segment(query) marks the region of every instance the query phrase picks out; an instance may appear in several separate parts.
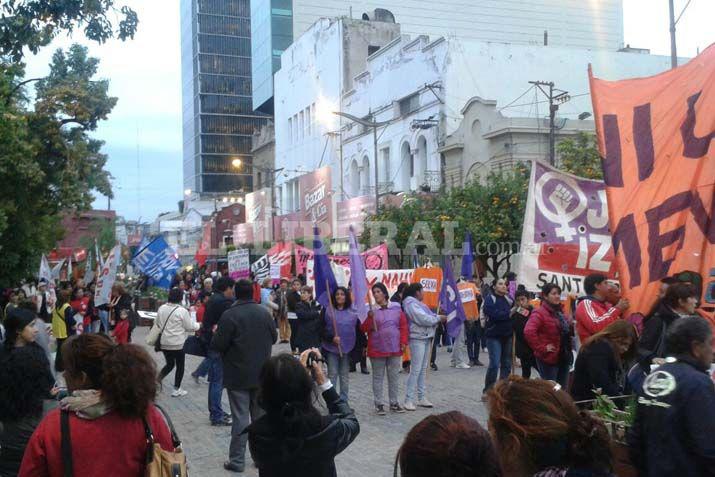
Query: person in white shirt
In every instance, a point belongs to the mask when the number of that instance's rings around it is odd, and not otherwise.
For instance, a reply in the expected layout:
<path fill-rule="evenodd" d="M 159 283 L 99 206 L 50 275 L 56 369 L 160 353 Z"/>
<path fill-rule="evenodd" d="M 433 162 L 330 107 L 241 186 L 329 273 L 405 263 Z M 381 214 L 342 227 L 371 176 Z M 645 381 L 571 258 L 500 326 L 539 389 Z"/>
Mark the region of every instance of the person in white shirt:
<path fill-rule="evenodd" d="M 159 345 L 154 348 L 160 350 L 164 355 L 166 363 L 159 373 L 160 382 L 176 367 L 174 382 L 174 389 L 170 396 L 175 397 L 185 396 L 187 392 L 180 387 L 184 375 L 185 357 L 183 349 L 187 336 L 187 332 L 194 332 L 199 329 L 199 325 L 191 316 L 188 310 L 181 305 L 184 293 L 180 288 L 176 287 L 169 290 L 168 302 L 159 308 L 155 322 L 146 339 L 147 345 Z"/>

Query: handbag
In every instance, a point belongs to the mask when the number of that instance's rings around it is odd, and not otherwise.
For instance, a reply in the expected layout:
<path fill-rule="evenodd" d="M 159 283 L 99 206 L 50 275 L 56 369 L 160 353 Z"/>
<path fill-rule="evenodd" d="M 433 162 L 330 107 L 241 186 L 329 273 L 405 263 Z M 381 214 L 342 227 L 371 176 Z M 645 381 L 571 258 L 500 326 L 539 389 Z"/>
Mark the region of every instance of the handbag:
<path fill-rule="evenodd" d="M 168 316 L 162 328 L 162 329 L 157 336 L 156 340 L 154 344 L 154 348 L 155 352 L 160 352 L 161 350 L 161 338 L 164 331 L 168 323 L 170 318 L 173 314 L 178 308 L 178 306 L 176 306 L 171 312 Z"/>
<path fill-rule="evenodd" d="M 187 338 L 184 344 L 183 350 L 185 354 L 202 357 L 207 357 L 207 351 L 205 342 L 198 336 L 193 335 Z"/>
<path fill-rule="evenodd" d="M 172 441 L 173 451 L 166 451 L 155 441 L 153 433 L 146 418 L 142 418 L 148 443 L 147 450 L 146 463 L 144 477 L 187 477 L 187 467 L 186 456 L 183 451 L 181 441 L 177 435 L 171 419 L 161 406 L 154 404 L 163 416 L 170 430 Z"/>

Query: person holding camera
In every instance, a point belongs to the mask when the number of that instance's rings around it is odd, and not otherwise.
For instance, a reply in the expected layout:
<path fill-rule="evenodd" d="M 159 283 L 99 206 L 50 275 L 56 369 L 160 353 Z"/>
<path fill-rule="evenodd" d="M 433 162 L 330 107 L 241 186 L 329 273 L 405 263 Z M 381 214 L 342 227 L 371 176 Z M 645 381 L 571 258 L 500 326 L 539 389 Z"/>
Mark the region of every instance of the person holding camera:
<path fill-rule="evenodd" d="M 270 358 L 262 368 L 259 379 L 259 403 L 267 413 L 252 423 L 247 429 L 250 450 L 261 477 L 333 477 L 337 475 L 334 458 L 351 444 L 360 432 L 360 427 L 354 412 L 340 396 L 325 375 L 322 356 L 316 347 L 304 351 L 298 359 L 288 354 L 283 354 Z M 315 397 L 313 392 L 314 386 L 320 391 L 328 409 L 329 415 L 322 415 L 314 406 Z"/>

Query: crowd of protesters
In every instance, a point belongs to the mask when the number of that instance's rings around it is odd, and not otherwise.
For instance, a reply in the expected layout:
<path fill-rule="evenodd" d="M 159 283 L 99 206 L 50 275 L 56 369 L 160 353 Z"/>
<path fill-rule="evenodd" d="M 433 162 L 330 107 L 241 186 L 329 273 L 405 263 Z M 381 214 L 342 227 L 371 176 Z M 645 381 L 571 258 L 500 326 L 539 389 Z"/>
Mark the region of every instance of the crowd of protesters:
<path fill-rule="evenodd" d="M 197 384 L 208 377 L 207 401 L 211 425 L 232 427 L 226 471 L 244 472 L 247 446 L 261 476 L 336 476 L 334 457 L 348 447 L 361 430 L 350 400 L 350 374 L 359 363 L 363 372 L 371 375 L 375 413 L 379 416 L 435 407 L 428 399 L 427 370 L 437 371 L 434 346 L 449 346 L 455 369 L 482 365 L 478 355 L 485 352 L 488 362 L 481 398 L 489 410 L 488 433 L 476 420 L 455 411 L 428 416 L 407 434 L 395 460 L 395 474 L 406 476 L 611 476 L 616 471 L 611 439 L 603 422 L 587 409 L 598 396 L 638 396 L 635 422 L 626 436 L 632 463 L 643 476 L 710 476 L 715 468 L 715 448 L 710 435 L 715 427 L 715 388 L 708 372 L 713 360 L 711 327 L 697 312 L 699 293 L 692 283 L 665 278 L 658 303 L 644 319 L 628 315 L 629 304 L 615 284 L 602 275 L 590 275 L 584 282 L 585 296 L 572 300 L 556 284 L 546 283 L 538 295 L 511 285 L 514 275 L 493 281 L 491 286 L 462 279 L 459 286 L 473 295 L 475 304 L 464 307 L 467 320 L 455 339 L 442 341 L 447 317 L 425 303 L 421 283 L 403 284 L 392 296 L 381 282 L 370 287 L 371 305 L 366 319 L 360 319 L 349 288 L 335 288 L 328 307 L 320 306 L 302 277 L 278 281 L 235 280 L 219 274 L 209 277 L 184 272 L 177 276 L 145 340 L 163 355 L 166 364 L 159 370 L 145 347 L 131 342 L 138 319 L 131 295 L 117 281 L 108 304 L 95 308 L 93 285 L 79 280 L 52 288 L 48 283 L 28 281 L 6 295 L 0 354 L 0 475 L 65 475 L 68 452 L 76 475 L 104 475 L 120 458 L 124 465 L 119 475 L 141 475 L 146 461 L 147 428 L 161 449 L 174 450 L 176 442 L 166 418 L 154 402 L 163 380 L 174 372 L 172 398 L 186 396 L 182 383 L 189 341 L 204 359 L 190 375 Z M 272 356 L 274 343 L 288 344 L 291 352 Z M 404 400 L 398 394 L 400 374 L 406 374 Z M 226 389 L 230 412 L 223 411 L 222 390 Z M 321 395 L 328 413 L 316 406 L 316 396 Z M 72 432 L 69 451 L 64 433 Z"/>

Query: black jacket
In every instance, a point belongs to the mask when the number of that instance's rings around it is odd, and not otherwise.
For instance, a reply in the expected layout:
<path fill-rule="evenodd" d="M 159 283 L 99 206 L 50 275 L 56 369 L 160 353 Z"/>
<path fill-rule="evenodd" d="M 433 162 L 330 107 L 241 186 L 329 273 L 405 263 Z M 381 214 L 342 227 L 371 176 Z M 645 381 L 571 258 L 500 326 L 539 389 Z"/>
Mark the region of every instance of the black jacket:
<path fill-rule="evenodd" d="M 330 414 L 319 418 L 311 432 L 297 438 L 287 438 L 280 425 L 269 415 L 265 415 L 257 420 L 248 427 L 248 437 L 251 454 L 259 470 L 259 477 L 337 477 L 334 458 L 352 443 L 359 433 L 360 427 L 354 412 L 339 396 L 334 387 L 324 392 L 323 396 Z"/>
<path fill-rule="evenodd" d="M 299 325 L 296 330 L 296 336 L 293 341 L 300 352 L 313 347 L 320 348 L 321 344 L 321 339 L 324 327 L 324 320 L 322 319 L 320 306 L 315 302 L 306 303 L 308 302 L 301 301 L 295 305 L 295 312 L 298 318 Z"/>
<path fill-rule="evenodd" d="M 664 364 L 650 374 L 644 384 L 639 396 L 635 422 L 628 435 L 631 461 L 641 475 L 651 477 L 700 477 L 715 476 L 715 440 L 713 436 L 715 429 L 715 386 L 705 369 L 690 357 L 678 357 L 677 361 Z"/>
<path fill-rule="evenodd" d="M 257 304 L 252 300 L 239 300 L 221 316 L 215 333 L 211 342 L 211 349 L 218 352 L 222 355 L 223 367 L 223 386 L 229 390 L 248 390 L 257 388 L 260 371 L 265 362 L 270 358 L 273 344 L 277 341 L 277 333 L 275 324 L 269 311 L 264 306 Z"/>
<path fill-rule="evenodd" d="M 301 303 L 301 297 L 299 292 L 295 292 L 290 289 L 286 294 L 287 308 L 289 312 L 295 312 L 297 304 Z"/>
<path fill-rule="evenodd" d="M 210 342 L 213 335 L 213 327 L 218 324 L 219 321 L 224 312 L 230 308 L 233 302 L 231 299 L 227 298 L 220 292 L 215 292 L 209 299 L 207 303 L 206 308 L 201 326 L 201 331 L 200 336 L 206 343 Z"/>
<path fill-rule="evenodd" d="M 638 354 L 640 362 L 649 365 L 653 358 L 664 358 L 666 355 L 664 343 L 665 338 L 665 334 L 675 320 L 680 316 L 664 304 L 660 304 L 655 314 L 645 321 L 643 331 L 638 344 Z"/>
<path fill-rule="evenodd" d="M 594 389 L 600 388 L 603 394 L 609 396 L 618 396 L 622 395 L 624 372 L 622 366 L 616 356 L 613 346 L 608 340 L 600 339 L 589 344 L 581 349 L 576 360 L 571 394 L 575 401 L 579 401 L 595 399 Z"/>
<path fill-rule="evenodd" d="M 511 316 L 512 323 L 515 341 L 515 354 L 521 361 L 533 362 L 535 358 L 532 350 L 526 341 L 524 335 L 524 329 L 529 318 L 531 311 L 533 311 L 533 307 L 529 305 L 527 308 L 529 313 L 527 316 L 519 312 L 514 311 Z"/>

